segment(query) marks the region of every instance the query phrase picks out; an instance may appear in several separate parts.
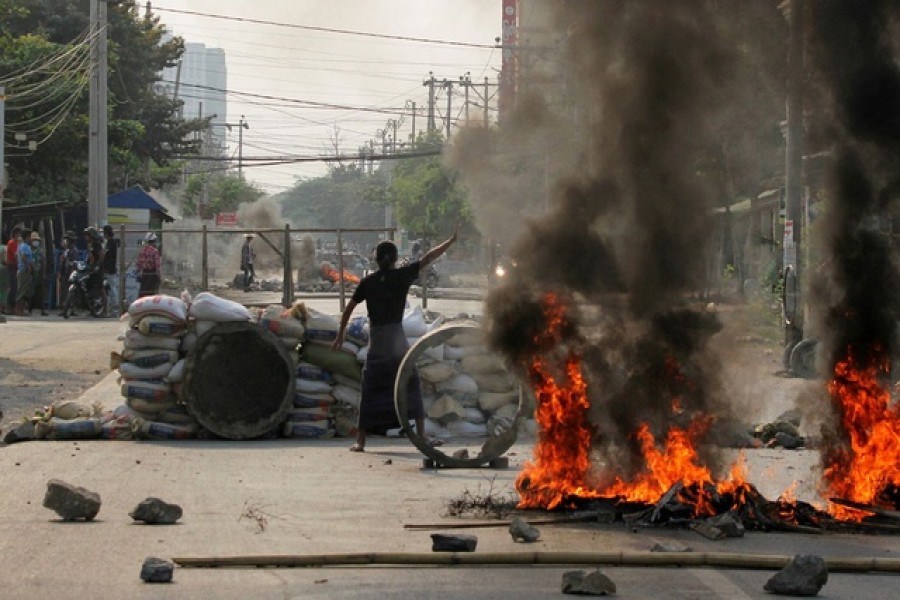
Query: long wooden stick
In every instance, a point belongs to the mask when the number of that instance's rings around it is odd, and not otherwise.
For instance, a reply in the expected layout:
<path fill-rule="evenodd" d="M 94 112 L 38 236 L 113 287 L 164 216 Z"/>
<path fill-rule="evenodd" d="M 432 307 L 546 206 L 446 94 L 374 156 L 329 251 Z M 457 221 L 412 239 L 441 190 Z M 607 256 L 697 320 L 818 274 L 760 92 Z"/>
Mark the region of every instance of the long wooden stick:
<path fill-rule="evenodd" d="M 700 566 L 736 569 L 758 569 L 773 570 L 783 568 L 793 557 L 781 555 L 754 555 L 713 552 L 613 552 L 609 553 L 569 552 L 437 553 L 376 553 L 236 556 L 212 557 L 176 557 L 171 560 L 182 567 L 201 568 L 230 567 L 324 567 L 374 565 L 418 565 L 441 566 L 494 565 L 588 565 L 666 567 Z M 860 557 L 830 557 L 825 559 L 829 572 L 867 573 L 900 573 L 900 558 Z"/>
<path fill-rule="evenodd" d="M 864 504 L 841 498 L 833 497 L 829 499 L 832 503 L 848 507 L 859 510 L 870 512 L 876 515 L 883 517 L 900 520 L 900 511 L 891 510 Z"/>

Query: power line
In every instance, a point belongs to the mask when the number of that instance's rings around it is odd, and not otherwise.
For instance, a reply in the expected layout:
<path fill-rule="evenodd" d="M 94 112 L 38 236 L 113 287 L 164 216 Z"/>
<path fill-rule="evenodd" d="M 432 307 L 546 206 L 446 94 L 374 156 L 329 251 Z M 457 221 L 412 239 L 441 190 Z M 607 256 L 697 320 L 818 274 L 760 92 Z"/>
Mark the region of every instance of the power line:
<path fill-rule="evenodd" d="M 247 23 L 268 25 L 272 26 L 339 34 L 352 35 L 363 37 L 436 44 L 477 48 L 494 49 L 494 45 L 436 39 L 373 33 L 323 27 L 283 23 L 274 21 L 229 16 L 177 9 L 153 6 L 154 11 L 167 12 Z"/>

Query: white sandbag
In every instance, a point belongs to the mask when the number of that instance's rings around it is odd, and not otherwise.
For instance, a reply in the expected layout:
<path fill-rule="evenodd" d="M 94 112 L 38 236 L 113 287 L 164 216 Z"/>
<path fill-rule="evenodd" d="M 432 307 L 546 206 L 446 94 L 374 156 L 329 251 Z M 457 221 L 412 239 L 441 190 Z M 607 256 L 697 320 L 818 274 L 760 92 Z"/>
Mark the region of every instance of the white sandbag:
<path fill-rule="evenodd" d="M 124 382 L 121 386 L 121 395 L 127 398 L 137 398 L 149 401 L 161 402 L 170 400 L 171 390 L 170 384 L 160 381 L 152 381 L 132 380 Z"/>
<path fill-rule="evenodd" d="M 126 405 L 135 411 L 141 414 L 155 419 L 157 415 L 170 409 L 176 405 L 175 401 L 168 397 L 164 401 L 148 400 L 130 397 L 126 399 Z"/>
<path fill-rule="evenodd" d="M 505 367 L 501 359 L 495 353 L 489 353 L 485 354 L 473 354 L 464 356 L 460 362 L 461 370 L 468 373 L 482 373 L 494 371 L 504 371 Z"/>
<path fill-rule="evenodd" d="M 291 308 L 285 308 L 280 305 L 270 305 L 265 308 L 260 315 L 259 324 L 264 328 L 270 331 L 280 337 L 302 339 L 305 332 L 305 328 L 302 322 L 293 316 L 293 312 Z"/>
<path fill-rule="evenodd" d="M 487 419 L 484 413 L 480 409 L 473 407 L 465 407 L 464 412 L 463 419 L 469 422 L 474 423 L 485 423 Z"/>
<path fill-rule="evenodd" d="M 470 438 L 479 437 L 486 437 L 488 432 L 487 426 L 483 424 L 472 423 L 464 420 L 459 420 L 451 422 L 447 426 L 447 428 L 454 437 Z"/>
<path fill-rule="evenodd" d="M 445 381 L 454 375 L 456 372 L 452 364 L 445 362 L 436 362 L 430 364 L 418 367 L 419 374 L 422 380 L 432 383 L 437 383 Z"/>
<path fill-rule="evenodd" d="M 331 393 L 313 393 L 295 392 L 293 399 L 293 406 L 297 408 L 321 408 L 326 410 L 330 410 L 332 404 L 336 401 Z"/>
<path fill-rule="evenodd" d="M 95 410 L 90 406 L 71 400 L 64 401 L 56 401 L 49 407 L 48 416 L 54 417 L 66 420 L 84 417 L 89 417 L 94 416 Z"/>
<path fill-rule="evenodd" d="M 477 382 L 471 375 L 464 373 L 459 373 L 446 380 L 436 384 L 435 388 L 439 391 L 461 392 L 469 394 L 477 394 L 479 390 Z"/>
<path fill-rule="evenodd" d="M 252 315 L 249 310 L 240 303 L 222 298 L 208 292 L 200 292 L 193 300 L 190 306 L 189 315 L 198 320 L 208 320 L 220 322 L 239 321 L 249 321 L 253 319 Z"/>
<path fill-rule="evenodd" d="M 195 418 L 189 413 L 186 406 L 181 404 L 175 404 L 168 407 L 158 413 L 155 418 L 158 422 L 173 424 L 196 424 L 197 422 Z"/>
<path fill-rule="evenodd" d="M 310 307 L 305 325 L 305 338 L 307 341 L 325 344 L 329 344 L 336 339 L 340 323 L 338 317 L 326 314 L 311 308 Z"/>
<path fill-rule="evenodd" d="M 169 372 L 164 378 L 168 383 L 177 383 L 182 381 L 184 376 L 185 370 L 186 359 L 179 359 L 174 365 Z"/>
<path fill-rule="evenodd" d="M 465 409 L 456 399 L 449 395 L 446 395 L 441 397 L 429 406 L 426 413 L 428 417 L 444 424 L 463 418 L 465 414 Z"/>
<path fill-rule="evenodd" d="M 478 399 L 479 406 L 484 412 L 492 413 L 506 405 L 517 403 L 518 397 L 516 393 L 512 391 L 506 392 L 480 392 Z"/>
<path fill-rule="evenodd" d="M 368 344 L 369 338 L 369 324 L 368 317 L 364 316 L 358 316 L 350 319 L 345 330 L 345 338 L 358 346 L 364 346 Z"/>
<path fill-rule="evenodd" d="M 333 377 L 335 383 L 352 388 L 358 391 L 361 390 L 362 385 L 361 381 L 355 379 L 339 373 L 335 373 Z"/>
<path fill-rule="evenodd" d="M 159 315 L 168 316 L 176 320 L 185 321 L 188 315 L 187 306 L 183 300 L 169 295 L 159 294 L 160 295 L 148 296 L 139 298 L 130 304 L 128 311 L 129 317 L 136 317 L 146 315 Z"/>
<path fill-rule="evenodd" d="M 369 349 L 368 345 L 361 348 L 358 352 L 356 356 L 358 363 L 365 363 Z"/>
<path fill-rule="evenodd" d="M 49 440 L 59 440 L 86 439 L 95 438 L 100 436 L 102 424 L 100 418 L 86 417 L 82 417 L 71 419 L 64 419 L 52 417 L 46 422 L 47 428 L 47 432 L 40 436 Z"/>
<path fill-rule="evenodd" d="M 199 319 L 193 322 L 193 327 L 196 334 L 197 338 L 201 337 L 216 325 L 219 322 L 212 320 L 203 319 Z"/>
<path fill-rule="evenodd" d="M 473 373 L 472 376 L 478 386 L 479 390 L 490 392 L 506 392 L 514 390 L 516 383 L 513 377 L 507 371 L 493 371 L 482 373 Z"/>
<path fill-rule="evenodd" d="M 359 346 L 352 342 L 345 340 L 342 344 L 341 351 L 348 353 L 355 357 L 359 351 Z"/>
<path fill-rule="evenodd" d="M 360 398 L 361 394 L 360 390 L 344 385 L 336 384 L 332 391 L 332 396 L 338 401 L 358 407 L 360 403 Z"/>
<path fill-rule="evenodd" d="M 288 412 L 286 420 L 295 422 L 310 421 L 320 421 L 330 419 L 332 416 L 332 411 L 328 408 L 317 407 L 315 408 L 295 408 Z"/>
<path fill-rule="evenodd" d="M 184 335 L 187 330 L 187 322 L 162 315 L 142 315 L 138 317 L 131 317 L 132 326 L 142 333 L 149 336 L 171 336 L 176 337 Z"/>
<path fill-rule="evenodd" d="M 151 349 L 178 350 L 181 342 L 178 338 L 166 336 L 154 336 L 146 335 L 135 329 L 129 329 L 125 334 L 123 344 L 125 348 L 134 350 L 141 349 Z"/>
<path fill-rule="evenodd" d="M 425 436 L 434 437 L 441 439 L 452 437 L 448 429 L 447 429 L 435 420 L 428 418 L 424 418 L 424 426 Z"/>
<path fill-rule="evenodd" d="M 486 340 L 484 331 L 479 328 L 465 328 L 454 335 L 444 342 L 448 345 L 458 347 L 481 346 L 486 346 Z"/>
<path fill-rule="evenodd" d="M 300 378 L 295 378 L 295 391 L 303 393 L 328 393 L 332 391 L 332 384 L 323 380 L 311 380 Z"/>
<path fill-rule="evenodd" d="M 436 346 L 429 346 L 424 349 L 423 354 L 433 360 L 440 361 L 444 359 L 444 346 L 440 344 Z M 422 338 L 416 337 L 407 337 L 407 342 L 410 348 L 418 342 Z"/>
<path fill-rule="evenodd" d="M 424 312 L 421 306 L 416 306 L 405 311 L 402 320 L 402 327 L 405 334 L 408 338 L 418 338 L 424 335 L 428 332 L 428 327 L 424 316 Z"/>
<path fill-rule="evenodd" d="M 319 366 L 303 361 L 298 364 L 296 371 L 297 377 L 309 380 L 328 381 L 333 381 L 333 378 L 330 372 Z"/>
<path fill-rule="evenodd" d="M 173 350 L 164 350 L 152 349 L 140 350 L 126 349 L 121 353 L 124 361 L 129 362 L 139 367 L 151 367 L 165 363 L 176 363 L 179 359 L 179 355 L 177 351 Z"/>
<path fill-rule="evenodd" d="M 195 438 L 199 429 L 199 425 L 195 423 L 176 424 L 141 420 L 134 423 L 134 428 L 135 436 L 139 439 L 161 440 L 182 439 L 191 439 Z"/>
<path fill-rule="evenodd" d="M 173 367 L 173 363 L 164 363 L 151 367 L 140 367 L 128 362 L 120 363 L 118 370 L 122 378 L 126 380 L 155 380 L 164 379 L 169 373 Z"/>
<path fill-rule="evenodd" d="M 426 326 L 429 332 L 433 331 L 439 327 L 443 324 L 445 319 L 443 315 L 438 315 L 431 323 Z"/>

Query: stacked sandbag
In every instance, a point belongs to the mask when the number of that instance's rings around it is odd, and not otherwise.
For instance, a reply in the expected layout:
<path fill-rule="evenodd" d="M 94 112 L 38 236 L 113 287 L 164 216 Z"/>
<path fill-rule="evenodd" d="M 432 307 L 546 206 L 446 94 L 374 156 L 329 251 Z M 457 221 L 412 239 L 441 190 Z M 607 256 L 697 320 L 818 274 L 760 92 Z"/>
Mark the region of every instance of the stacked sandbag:
<path fill-rule="evenodd" d="M 333 411 L 334 399 L 332 392 L 334 384 L 333 374 L 321 367 L 301 360 L 297 368 L 293 404 L 282 430 L 283 437 L 310 438 L 330 438 L 336 434 Z"/>
<path fill-rule="evenodd" d="M 139 298 L 128 307 L 128 329 L 125 333 L 122 352 L 112 356 L 113 367 L 119 369 L 121 389 L 127 409 L 119 409 L 104 423 L 103 436 L 109 439 L 154 438 L 171 439 L 171 435 L 159 435 L 159 430 L 173 424 L 165 422 L 171 414 L 180 412 L 174 388 L 182 379 L 184 370 L 184 354 L 181 350 L 183 339 L 188 331 L 188 306 L 183 299 L 166 295 L 157 295 Z M 196 434 L 197 424 L 192 420 L 186 428 Z M 159 428 L 151 428 L 145 423 L 161 423 Z"/>
<path fill-rule="evenodd" d="M 270 305 L 260 312 L 258 319 L 260 326 L 276 335 L 289 350 L 294 350 L 304 339 L 306 317 L 308 310 L 303 302 L 295 302 L 293 306 L 287 309 L 280 305 Z"/>
<path fill-rule="evenodd" d="M 101 436 L 102 416 L 102 411 L 99 405 L 88 406 L 74 401 L 59 401 L 37 413 L 32 421 L 34 425 L 34 439 L 61 440 L 72 440 L 97 438 Z"/>
<path fill-rule="evenodd" d="M 535 431 L 533 427 L 517 423 L 516 419 L 519 412 L 519 385 L 498 355 L 488 350 L 482 329 L 466 328 L 437 346 L 432 346 L 417 354 L 416 362 L 423 389 L 423 398 L 426 414 L 425 431 L 427 435 L 443 438 L 478 438 L 498 436 L 516 425 L 526 432 Z M 442 323 L 442 319 L 437 319 L 430 324 L 425 322 L 425 328 L 429 331 Z M 411 321 L 416 315 L 408 315 Z"/>

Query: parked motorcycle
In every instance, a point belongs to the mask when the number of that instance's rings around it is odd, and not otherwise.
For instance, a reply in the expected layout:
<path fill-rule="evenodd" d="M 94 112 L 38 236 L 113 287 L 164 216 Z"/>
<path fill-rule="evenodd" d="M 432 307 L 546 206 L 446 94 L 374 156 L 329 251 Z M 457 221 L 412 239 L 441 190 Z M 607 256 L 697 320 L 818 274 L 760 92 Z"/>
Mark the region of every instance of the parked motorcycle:
<path fill-rule="evenodd" d="M 66 320 L 73 312 L 76 304 L 87 309 L 93 317 L 100 317 L 104 311 L 104 303 L 102 289 L 106 287 L 108 293 L 109 287 L 101 275 L 90 268 L 85 261 L 77 261 L 75 268 L 70 275 L 68 291 L 62 315 Z"/>

